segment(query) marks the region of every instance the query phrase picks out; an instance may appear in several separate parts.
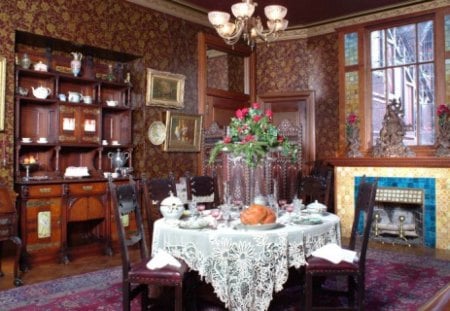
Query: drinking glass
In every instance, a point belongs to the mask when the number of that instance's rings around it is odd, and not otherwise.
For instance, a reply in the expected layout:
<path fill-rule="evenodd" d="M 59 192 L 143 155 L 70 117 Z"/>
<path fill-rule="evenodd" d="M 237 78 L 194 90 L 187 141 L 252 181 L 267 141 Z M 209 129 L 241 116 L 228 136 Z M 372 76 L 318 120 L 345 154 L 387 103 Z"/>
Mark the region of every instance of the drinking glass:
<path fill-rule="evenodd" d="M 197 210 L 197 205 L 196 201 L 190 201 L 188 204 L 188 209 L 189 207 L 190 214 L 192 217 L 196 216 L 198 211 Z"/>
<path fill-rule="evenodd" d="M 288 224 L 291 225 L 292 223 L 292 213 L 294 210 L 294 206 L 291 204 L 287 205 L 285 205 L 285 209 L 288 214 Z"/>
<path fill-rule="evenodd" d="M 205 205 L 203 204 L 197 204 L 197 210 L 199 215 L 201 216 L 203 211 L 205 210 Z"/>
<path fill-rule="evenodd" d="M 221 204 L 222 217 L 225 222 L 227 228 L 228 226 L 229 228 L 230 213 L 231 209 L 231 205 L 227 204 L 223 204 L 222 206 Z"/>

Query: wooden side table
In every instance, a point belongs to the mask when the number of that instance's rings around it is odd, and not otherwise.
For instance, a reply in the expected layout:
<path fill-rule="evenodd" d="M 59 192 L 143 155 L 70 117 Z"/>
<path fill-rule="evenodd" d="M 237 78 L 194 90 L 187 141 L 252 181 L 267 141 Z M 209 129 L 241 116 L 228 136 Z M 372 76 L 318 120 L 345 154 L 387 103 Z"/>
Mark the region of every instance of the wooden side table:
<path fill-rule="evenodd" d="M 0 183 L 0 277 L 4 275 L 1 268 L 2 251 L 3 241 L 11 240 L 16 246 L 16 251 L 14 259 L 14 285 L 19 286 L 23 284 L 19 272 L 20 259 L 22 247 L 22 242 L 17 233 L 17 212 L 15 208 L 15 202 L 16 196 L 15 192 L 9 189 L 3 184 Z"/>

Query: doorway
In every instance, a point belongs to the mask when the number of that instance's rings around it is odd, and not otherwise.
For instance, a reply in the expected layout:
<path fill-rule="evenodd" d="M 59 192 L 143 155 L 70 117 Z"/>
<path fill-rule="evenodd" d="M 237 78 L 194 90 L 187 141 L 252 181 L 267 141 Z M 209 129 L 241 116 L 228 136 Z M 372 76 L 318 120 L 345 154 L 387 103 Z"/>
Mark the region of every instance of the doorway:
<path fill-rule="evenodd" d="M 287 93 L 269 93 L 258 96 L 259 102 L 261 102 L 265 109 L 271 109 L 273 112 L 273 122 L 277 127 L 283 120 L 287 120 L 293 125 L 302 129 L 301 149 L 303 154 L 301 155 L 302 161 L 302 174 L 309 174 L 316 158 L 315 124 L 315 111 L 314 92 L 310 90 L 306 91 Z"/>

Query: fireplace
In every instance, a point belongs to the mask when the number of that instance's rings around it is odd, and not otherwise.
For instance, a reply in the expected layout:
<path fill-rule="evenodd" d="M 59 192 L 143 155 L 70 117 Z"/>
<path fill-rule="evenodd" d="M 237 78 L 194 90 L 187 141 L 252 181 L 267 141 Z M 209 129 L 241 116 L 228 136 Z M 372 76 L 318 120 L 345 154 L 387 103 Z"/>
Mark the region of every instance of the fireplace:
<path fill-rule="evenodd" d="M 378 187 L 375 201 L 376 201 L 374 212 L 373 229 L 371 232 L 371 239 L 383 242 L 408 245 L 423 245 L 423 214 L 424 190 L 419 188 Z"/>
<path fill-rule="evenodd" d="M 436 205 L 435 178 L 424 178 L 420 177 L 416 178 L 404 177 L 377 177 L 379 192 L 377 190 L 376 205 L 379 215 L 381 205 L 391 221 L 395 223 L 390 227 L 385 225 L 384 229 L 393 228 L 399 221 L 398 217 L 403 215 L 405 217 L 403 229 L 410 231 L 403 233 L 411 236 L 405 240 L 413 240 L 413 230 L 417 235 L 414 244 L 420 243 L 430 247 L 436 247 Z M 362 176 L 354 176 L 355 196 Z M 395 241 L 400 243 L 406 239 L 396 237 Z M 372 181 L 376 177 L 367 176 L 366 179 Z M 415 229 L 410 229 L 413 221 L 415 222 Z M 385 241 L 394 241 L 387 238 Z M 388 234 L 382 234 L 385 238 Z M 396 233 L 390 235 L 395 237 Z"/>

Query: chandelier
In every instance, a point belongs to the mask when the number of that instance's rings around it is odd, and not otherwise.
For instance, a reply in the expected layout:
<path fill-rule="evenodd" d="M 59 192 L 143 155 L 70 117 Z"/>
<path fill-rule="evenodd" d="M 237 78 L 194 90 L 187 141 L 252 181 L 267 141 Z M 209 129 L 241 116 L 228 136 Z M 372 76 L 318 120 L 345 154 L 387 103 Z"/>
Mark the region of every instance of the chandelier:
<path fill-rule="evenodd" d="M 214 27 L 219 35 L 224 39 L 227 44 L 234 45 L 241 37 L 245 40 L 247 44 L 253 48 L 258 37 L 265 42 L 270 42 L 275 40 L 279 37 L 280 33 L 286 29 L 288 25 L 288 20 L 284 19 L 287 13 L 287 8 L 280 5 L 267 5 L 264 10 L 267 20 L 267 25 L 268 29 L 264 30 L 260 17 L 252 17 L 257 3 L 250 0 L 242 0 L 242 2 L 233 4 L 231 10 L 235 18 L 234 23 L 230 21 L 230 14 L 222 11 L 212 11 L 208 13 L 208 18 L 210 22 Z"/>

